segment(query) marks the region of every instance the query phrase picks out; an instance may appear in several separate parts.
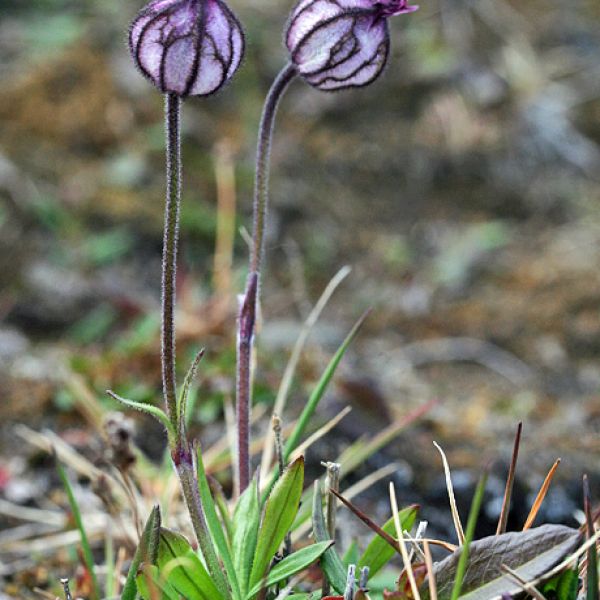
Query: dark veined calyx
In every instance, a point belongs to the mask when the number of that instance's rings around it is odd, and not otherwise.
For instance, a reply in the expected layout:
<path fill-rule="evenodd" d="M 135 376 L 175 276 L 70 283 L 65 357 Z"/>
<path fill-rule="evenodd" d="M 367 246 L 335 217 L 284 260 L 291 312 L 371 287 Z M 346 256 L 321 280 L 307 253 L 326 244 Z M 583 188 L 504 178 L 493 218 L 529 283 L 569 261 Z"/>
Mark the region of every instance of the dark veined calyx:
<path fill-rule="evenodd" d="M 392 16 L 414 12 L 419 7 L 407 5 L 407 0 L 392 0 L 377 2 L 370 0 L 301 0 L 293 10 L 287 26 L 285 39 L 292 61 L 298 72 L 308 83 L 322 90 L 334 90 L 367 85 L 376 79 L 384 68 L 389 52 L 390 43 L 387 19 Z"/>
<path fill-rule="evenodd" d="M 182 97 L 193 95 L 203 96 L 212 94 L 222 87 L 233 75 L 239 66 L 244 52 L 244 36 L 240 23 L 223 0 L 154 0 L 143 8 L 132 23 L 129 32 L 129 43 L 132 56 L 140 71 L 164 93 L 173 93 Z"/>

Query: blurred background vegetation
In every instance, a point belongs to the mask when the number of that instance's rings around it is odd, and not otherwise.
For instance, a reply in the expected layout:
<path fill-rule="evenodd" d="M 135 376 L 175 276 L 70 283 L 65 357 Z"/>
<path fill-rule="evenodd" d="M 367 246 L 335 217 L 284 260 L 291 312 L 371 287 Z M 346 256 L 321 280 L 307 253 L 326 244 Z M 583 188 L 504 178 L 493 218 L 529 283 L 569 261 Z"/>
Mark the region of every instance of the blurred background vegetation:
<path fill-rule="evenodd" d="M 374 308 L 323 407 L 323 417 L 348 404 L 354 408 L 321 451 L 323 455 L 368 430 L 372 431 L 432 398 L 440 402 L 377 461 L 403 460 L 402 500 L 424 499 L 431 507 L 428 517 L 441 531 L 448 525 L 442 473 L 432 439 L 443 442 L 457 474 L 457 494 L 467 504 L 483 459 L 497 458 L 497 491 L 485 508 L 493 520 L 517 422 L 525 421 L 520 480 L 522 513 L 556 456 L 564 458 L 543 517 L 569 523 L 580 502 L 580 476 L 588 470 L 596 493 L 600 490 L 600 26 L 598 1 L 431 0 L 414 15 L 391 20 L 392 52 L 385 74 L 369 88 L 328 95 L 295 81 L 282 104 L 275 136 L 263 314 L 258 353 L 257 402 L 271 403 L 302 321 L 331 277 L 346 263 L 354 269 L 332 299 L 302 361 L 292 395 L 292 413 L 298 409 L 329 356 L 361 311 Z M 141 2 L 45 0 L 0 1 L 0 454 L 0 494 L 14 503 L 36 504 L 52 485 L 14 430 L 15 423 L 51 428 L 83 448 L 93 447 L 81 396 L 91 392 L 112 409 L 103 392 L 108 387 L 134 400 L 159 401 L 158 317 L 163 200 L 163 98 L 135 71 L 127 52 L 125 30 Z M 256 131 L 264 94 L 287 57 L 280 39 L 290 4 L 268 0 L 231 3 L 246 27 L 248 55 L 233 82 L 214 98 L 186 100 L 183 114 L 184 190 L 178 323 L 181 371 L 198 347 L 207 347 L 194 422 L 206 442 L 221 435 L 222 402 L 231 398 L 234 369 L 235 295 L 244 288 L 246 245 L 240 228 L 249 227 Z M 152 458 L 161 454 L 161 435 L 154 425 L 137 415 L 139 444 Z"/>

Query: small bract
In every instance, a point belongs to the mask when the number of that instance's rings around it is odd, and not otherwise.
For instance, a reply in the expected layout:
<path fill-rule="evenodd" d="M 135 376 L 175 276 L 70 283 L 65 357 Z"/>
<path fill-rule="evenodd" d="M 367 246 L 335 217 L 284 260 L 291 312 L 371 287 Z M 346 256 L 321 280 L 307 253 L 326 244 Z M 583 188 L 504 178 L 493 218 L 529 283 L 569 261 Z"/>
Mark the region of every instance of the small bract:
<path fill-rule="evenodd" d="M 375 80 L 384 68 L 390 47 L 387 17 L 414 12 L 419 7 L 407 5 L 407 0 L 390 0 L 379 2 L 368 0 L 300 0 L 293 11 L 287 27 L 285 39 L 292 61 L 300 75 L 310 84 L 322 90 L 335 90 L 366 85 Z"/>
<path fill-rule="evenodd" d="M 244 49 L 244 38 L 242 29 L 236 17 L 222 0 L 154 0 L 144 7 L 132 23 L 129 33 L 130 50 L 138 68 L 164 93 L 173 93 L 180 96 L 197 95 L 201 96 L 213 94 L 230 79 L 240 64 Z"/>

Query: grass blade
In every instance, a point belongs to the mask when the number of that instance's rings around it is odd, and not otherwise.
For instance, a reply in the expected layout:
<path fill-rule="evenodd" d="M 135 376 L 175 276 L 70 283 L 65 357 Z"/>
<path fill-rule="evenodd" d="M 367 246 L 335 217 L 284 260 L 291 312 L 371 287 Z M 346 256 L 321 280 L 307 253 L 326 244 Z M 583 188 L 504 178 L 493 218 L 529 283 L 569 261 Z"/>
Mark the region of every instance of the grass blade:
<path fill-rule="evenodd" d="M 291 454 L 297 446 L 309 422 L 325 392 L 338 366 L 351 343 L 370 312 L 366 311 L 356 323 L 350 332 L 336 352 L 327 366 L 317 385 L 310 396 L 298 420 L 294 429 L 288 439 L 284 451 L 284 459 L 287 463 Z"/>
<path fill-rule="evenodd" d="M 282 416 L 296 369 L 306 342 L 319 317 L 335 290 L 351 271 L 350 267 L 344 266 L 336 273 L 327 286 L 306 320 L 298 336 L 286 367 L 278 390 L 273 409 L 272 414 Z M 274 445 L 273 432 L 269 429 L 265 439 L 260 472 L 268 473 L 273 459 Z"/>
<path fill-rule="evenodd" d="M 58 473 L 67 495 L 73 517 L 80 535 L 84 561 L 91 577 L 93 590 L 92 595 L 96 600 L 100 600 L 101 596 L 100 589 L 96 574 L 93 556 L 87 535 L 85 530 L 79 505 L 74 495 L 72 487 L 61 463 L 57 459 L 56 464 Z"/>
<path fill-rule="evenodd" d="M 451 596 L 451 600 L 457 600 L 460 595 L 463 579 L 467 569 L 469 554 L 469 545 L 473 540 L 475 532 L 475 528 L 483 500 L 486 482 L 487 482 L 487 472 L 479 480 L 473 499 L 468 517 L 466 533 L 464 543 L 461 549 L 461 553 L 457 568 L 456 575 Z"/>

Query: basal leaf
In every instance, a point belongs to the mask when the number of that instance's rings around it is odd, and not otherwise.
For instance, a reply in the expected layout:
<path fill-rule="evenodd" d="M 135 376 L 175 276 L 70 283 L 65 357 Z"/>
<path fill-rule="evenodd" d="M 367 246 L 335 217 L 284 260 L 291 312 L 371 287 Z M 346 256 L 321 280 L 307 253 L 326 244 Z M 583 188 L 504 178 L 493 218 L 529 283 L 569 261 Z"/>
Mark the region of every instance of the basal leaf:
<path fill-rule="evenodd" d="M 199 448 L 196 453 L 197 459 L 197 464 L 199 491 L 205 513 L 207 524 L 213 541 L 223 562 L 227 576 L 228 583 L 232 590 L 235 599 L 241 599 L 242 597 L 236 572 L 231 555 L 229 545 L 218 517 L 210 487 L 205 471 L 201 452 Z M 221 589 L 223 586 L 217 586 Z"/>
<path fill-rule="evenodd" d="M 581 535 L 578 530 L 559 525 L 546 525 L 529 530 L 487 537 L 474 542 L 470 546 L 468 566 L 462 582 L 461 600 L 485 600 L 500 599 L 503 593 L 518 595 L 522 590 L 513 580 L 502 572 L 501 565 L 505 564 L 527 581 L 542 575 L 575 550 L 581 541 Z M 461 553 L 460 549 L 434 566 L 439 600 L 447 600 L 451 594 Z M 428 586 L 426 581 L 421 590 L 422 600 L 429 600 Z"/>
<path fill-rule="evenodd" d="M 121 594 L 121 600 L 135 600 L 137 593 L 136 576 L 139 568 L 142 563 L 150 565 L 154 564 L 157 558 L 159 545 L 159 538 L 161 519 L 159 506 L 155 506 L 152 510 L 146 522 L 142 536 L 131 563 L 128 573 L 126 581 Z"/>
<path fill-rule="evenodd" d="M 391 547 L 388 542 L 378 535 L 375 535 L 358 561 L 358 567 L 361 568 L 366 566 L 369 567 L 369 574 L 372 577 L 382 569 L 396 553 L 395 549 Z M 417 513 L 417 506 L 411 506 L 399 511 L 399 515 L 401 526 L 403 530 L 410 530 L 414 523 Z M 387 533 L 393 536 L 396 534 L 393 517 L 383 525 L 382 529 Z"/>
<path fill-rule="evenodd" d="M 339 556 L 334 548 L 328 548 L 324 553 L 320 561 L 322 569 L 327 580 L 337 593 L 344 594 L 347 579 L 346 570 Z M 329 539 L 329 534 L 327 530 L 323 513 L 322 498 L 319 481 L 316 481 L 314 488 L 312 521 L 313 519 L 313 534 L 317 542 L 323 542 Z"/>
<path fill-rule="evenodd" d="M 232 551 L 234 564 L 243 597 L 245 597 L 247 592 L 254 554 L 256 547 L 260 516 L 259 499 L 257 482 L 255 478 L 240 497 L 237 503 L 233 520 L 233 538 Z"/>
<path fill-rule="evenodd" d="M 153 599 L 157 596 L 156 592 L 159 592 L 159 596 L 160 600 L 180 600 L 180 594 L 168 583 L 163 580 L 160 575 L 159 570 L 156 566 L 148 564 L 143 564 L 140 568 L 136 580 L 137 587 L 142 597 L 149 600 Z M 191 597 L 187 600 L 193 600 Z"/>
<path fill-rule="evenodd" d="M 304 477 L 304 460 L 301 456 L 289 466 L 278 480 L 266 501 L 263 519 L 258 533 L 257 542 L 250 579 L 249 587 L 252 588 L 267 576 L 270 563 L 290 528 L 297 513 L 302 492 Z"/>
<path fill-rule="evenodd" d="M 317 560 L 333 543 L 332 540 L 311 545 L 291 554 L 271 569 L 265 583 L 260 582 L 251 589 L 246 598 L 248 600 L 258 593 L 262 587 L 268 587 L 288 578 L 298 572 L 304 569 Z"/>
<path fill-rule="evenodd" d="M 224 600 L 198 556 L 184 536 L 168 529 L 161 528 L 160 535 L 160 540 L 157 564 L 161 578 L 169 584 L 177 593 L 190 600 Z"/>

